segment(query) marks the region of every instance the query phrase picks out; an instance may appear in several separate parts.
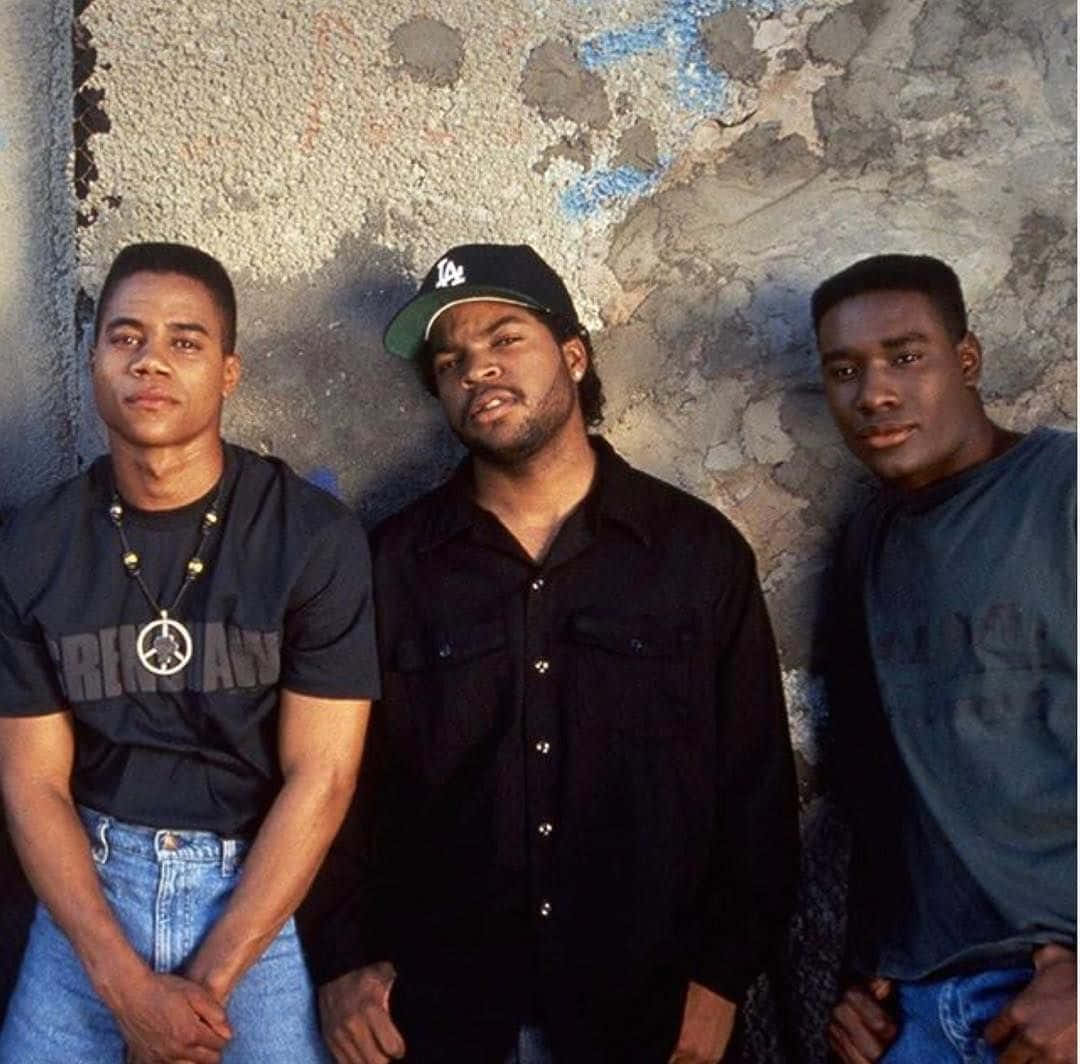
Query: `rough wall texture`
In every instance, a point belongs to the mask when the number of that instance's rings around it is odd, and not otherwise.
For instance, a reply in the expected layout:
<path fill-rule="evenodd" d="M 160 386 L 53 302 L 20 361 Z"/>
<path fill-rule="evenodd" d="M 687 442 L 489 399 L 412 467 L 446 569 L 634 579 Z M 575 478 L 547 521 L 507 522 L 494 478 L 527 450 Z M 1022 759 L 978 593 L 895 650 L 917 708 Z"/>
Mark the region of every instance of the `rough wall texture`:
<path fill-rule="evenodd" d="M 72 135 L 71 3 L 24 1 L 0 4 L 0 250 L 0 484 L 0 510 L 17 503 L 75 470 L 75 413 L 78 408 L 72 307 L 75 257 L 74 204 L 68 165 Z M 0 1012 L 12 980 L 32 901 L 6 838 L 0 829 Z"/>
<path fill-rule="evenodd" d="M 1059 0 L 658 0 L 467 3 L 247 0 L 92 0 L 78 22 L 92 124 L 75 168 L 81 198 L 77 277 L 83 321 L 112 253 L 129 239 L 170 238 L 195 242 L 221 257 L 239 280 L 246 379 L 228 414 L 228 434 L 244 444 L 277 453 L 375 518 L 444 476 L 456 456 L 436 410 L 405 366 L 380 352 L 381 327 L 420 274 L 447 245 L 480 239 L 532 243 L 562 272 L 594 332 L 609 403 L 605 432 L 630 460 L 722 507 L 753 542 L 780 641 L 805 803 L 806 877 L 786 965 L 756 991 L 749 1021 L 747 1060 L 821 1060 L 820 1022 L 839 949 L 843 834 L 829 816 L 815 779 L 823 705 L 811 655 L 811 634 L 831 533 L 866 483 L 840 446 L 823 407 L 807 320 L 807 296 L 816 282 L 859 256 L 887 249 L 936 253 L 957 266 L 989 357 L 984 390 L 996 418 L 1012 426 L 1075 422 L 1075 5 Z M 101 448 L 83 380 L 48 405 L 62 442 L 52 474 Z M 36 277 L 64 272 L 63 239 L 33 266 Z M 0 221 L 3 246 L 24 249 L 8 209 Z M 69 334 L 58 326 L 49 359 L 72 358 Z M 35 78 L 50 84 L 42 64 L 59 62 L 39 41 Z M 33 236 L 49 231 L 51 204 L 34 195 L 44 215 Z M 0 124 L 0 152 L 17 142 Z"/>
<path fill-rule="evenodd" d="M 0 5 L 0 249 L 0 350 L 3 360 L 2 415 L 0 419 L 0 506 L 11 505 L 74 469 L 73 421 L 77 382 L 73 328 L 74 208 L 67 163 L 72 137 L 71 104 L 72 65 L 70 4 L 26 2 Z"/>

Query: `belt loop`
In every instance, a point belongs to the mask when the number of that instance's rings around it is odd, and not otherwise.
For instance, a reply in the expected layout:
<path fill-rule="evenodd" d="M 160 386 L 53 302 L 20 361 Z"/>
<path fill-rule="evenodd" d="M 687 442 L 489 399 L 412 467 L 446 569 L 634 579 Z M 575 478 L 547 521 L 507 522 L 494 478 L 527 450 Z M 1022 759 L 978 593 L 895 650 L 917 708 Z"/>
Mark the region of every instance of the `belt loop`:
<path fill-rule="evenodd" d="M 221 872 L 222 876 L 230 876 L 234 874 L 237 858 L 237 843 L 235 839 L 231 838 L 223 838 L 221 841 Z"/>
<path fill-rule="evenodd" d="M 95 861 L 100 864 L 107 863 L 109 856 L 109 846 L 107 834 L 110 823 L 108 817 L 99 816 L 95 825 L 95 830 L 97 838 L 97 844 L 92 846 L 92 855 Z"/>

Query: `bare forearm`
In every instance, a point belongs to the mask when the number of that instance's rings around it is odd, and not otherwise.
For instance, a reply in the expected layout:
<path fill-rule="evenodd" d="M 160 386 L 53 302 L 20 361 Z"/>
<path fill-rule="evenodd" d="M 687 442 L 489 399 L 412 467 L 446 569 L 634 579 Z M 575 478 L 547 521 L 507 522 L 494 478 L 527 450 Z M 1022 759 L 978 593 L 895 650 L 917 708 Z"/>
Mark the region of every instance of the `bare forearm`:
<path fill-rule="evenodd" d="M 83 964 L 96 991 L 111 1009 L 115 1010 L 119 989 L 149 971 L 130 945 L 105 898 L 91 856 L 87 838 L 69 794 L 51 784 L 9 780 L 3 784 L 10 834 L 27 876 L 36 893 L 66 935 Z"/>
<path fill-rule="evenodd" d="M 354 788 L 354 775 L 337 776 L 322 769 L 296 772 L 285 782 L 261 827 L 246 860 L 239 883 L 227 907 L 186 969 L 189 977 L 207 986 L 221 1000 L 225 1001 L 243 974 L 267 947 L 303 899 L 343 819 Z"/>

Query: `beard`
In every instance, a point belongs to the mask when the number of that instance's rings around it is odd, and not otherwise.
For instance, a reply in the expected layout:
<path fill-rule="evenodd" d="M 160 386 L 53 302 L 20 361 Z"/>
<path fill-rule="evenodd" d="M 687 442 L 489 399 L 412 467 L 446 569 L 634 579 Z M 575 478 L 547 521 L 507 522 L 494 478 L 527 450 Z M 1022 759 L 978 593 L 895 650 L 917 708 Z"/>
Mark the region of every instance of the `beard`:
<path fill-rule="evenodd" d="M 560 369 L 548 390 L 533 410 L 517 427 L 512 434 L 494 439 L 481 433 L 472 433 L 466 428 L 454 428 L 454 434 L 472 455 L 494 465 L 509 468 L 520 465 L 541 452 L 561 431 L 572 417 L 576 406 L 577 387 L 564 364 Z"/>

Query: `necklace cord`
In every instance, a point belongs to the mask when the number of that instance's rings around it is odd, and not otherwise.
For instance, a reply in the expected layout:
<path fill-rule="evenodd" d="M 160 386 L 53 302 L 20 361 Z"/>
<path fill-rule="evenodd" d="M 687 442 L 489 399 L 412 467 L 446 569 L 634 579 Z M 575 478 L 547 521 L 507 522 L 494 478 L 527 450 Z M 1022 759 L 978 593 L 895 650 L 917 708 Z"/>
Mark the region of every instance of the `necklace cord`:
<path fill-rule="evenodd" d="M 178 608 L 187 590 L 203 571 L 205 566 L 201 556 L 211 533 L 219 523 L 218 509 L 224 489 L 225 475 L 223 471 L 214 497 L 200 522 L 200 535 L 194 553 L 187 563 L 184 577 L 171 605 L 164 608 L 150 592 L 142 575 L 140 558 L 130 545 L 123 524 L 124 509 L 118 492 L 114 486 L 110 505 L 107 512 L 109 518 L 117 530 L 123 551 L 122 563 L 129 576 L 134 578 L 151 608 L 157 616 L 166 617 Z"/>

